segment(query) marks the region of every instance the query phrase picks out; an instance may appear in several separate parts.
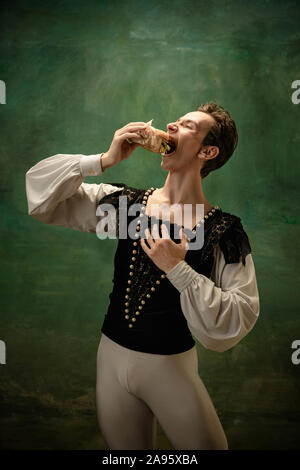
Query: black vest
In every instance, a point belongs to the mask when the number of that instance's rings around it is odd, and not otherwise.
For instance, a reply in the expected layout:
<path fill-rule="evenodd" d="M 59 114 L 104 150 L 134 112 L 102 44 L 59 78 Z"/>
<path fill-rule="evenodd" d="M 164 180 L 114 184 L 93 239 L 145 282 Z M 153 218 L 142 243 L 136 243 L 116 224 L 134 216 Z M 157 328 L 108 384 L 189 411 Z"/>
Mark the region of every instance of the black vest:
<path fill-rule="evenodd" d="M 176 354 L 188 350 L 194 346 L 195 342 L 192 336 L 181 308 L 180 299 L 180 293 L 167 278 L 160 278 L 165 273 L 156 266 L 140 245 L 139 238 L 134 240 L 128 236 L 126 239 L 119 238 L 114 260 L 114 266 L 113 289 L 109 296 L 110 302 L 101 330 L 104 334 L 117 343 L 127 348 L 138 351 L 155 354 Z M 225 212 L 217 208 L 214 213 L 206 219 L 204 225 L 204 244 L 200 250 L 188 250 L 184 260 L 196 271 L 210 278 L 214 261 L 213 250 L 215 245 L 219 244 L 225 258 L 226 263 L 245 262 L 246 255 L 251 252 L 248 236 L 243 229 L 240 218 Z M 125 188 L 105 196 L 100 200 L 99 204 L 110 203 L 116 208 L 116 237 L 119 233 L 119 196 L 126 196 L 127 208 L 136 203 L 141 204 L 146 190 L 129 187 L 121 183 L 109 183 L 116 186 Z M 167 224 L 170 229 L 170 238 L 176 243 L 181 243 L 178 238 L 179 226 L 175 224 Z M 158 224 L 160 236 L 161 219 L 153 217 L 148 217 L 148 226 L 151 231 L 151 221 Z M 131 260 L 132 256 L 136 258 L 133 277 L 129 276 Z M 128 283 L 131 279 L 129 306 L 125 306 Z M 126 217 L 128 224 L 137 218 L 137 214 Z M 186 237 L 191 238 L 192 232 L 185 228 Z M 138 241 L 137 246 L 132 245 L 134 241 Z M 138 252 L 132 255 L 134 249 Z M 155 282 L 160 279 L 159 285 Z M 150 289 L 155 286 L 155 291 Z M 130 312 L 125 312 L 126 307 Z"/>

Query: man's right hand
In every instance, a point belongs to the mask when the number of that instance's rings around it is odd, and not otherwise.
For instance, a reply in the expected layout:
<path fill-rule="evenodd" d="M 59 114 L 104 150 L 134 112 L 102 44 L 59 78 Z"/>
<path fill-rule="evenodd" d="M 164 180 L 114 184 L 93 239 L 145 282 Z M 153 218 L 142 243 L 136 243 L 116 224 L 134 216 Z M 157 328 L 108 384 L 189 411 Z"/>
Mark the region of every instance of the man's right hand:
<path fill-rule="evenodd" d="M 129 123 L 120 129 L 116 131 L 108 152 L 104 153 L 101 160 L 102 164 L 103 171 L 107 168 L 112 166 L 129 157 L 138 146 L 142 145 L 138 143 L 129 143 L 126 139 L 136 138 L 140 138 L 138 131 L 144 130 L 151 123 L 137 122 Z"/>

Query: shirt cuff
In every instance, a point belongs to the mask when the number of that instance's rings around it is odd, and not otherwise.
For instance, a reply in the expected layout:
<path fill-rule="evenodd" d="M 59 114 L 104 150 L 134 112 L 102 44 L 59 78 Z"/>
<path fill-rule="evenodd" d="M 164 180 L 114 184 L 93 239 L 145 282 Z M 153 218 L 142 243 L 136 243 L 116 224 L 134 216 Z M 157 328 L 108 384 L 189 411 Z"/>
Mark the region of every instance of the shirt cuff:
<path fill-rule="evenodd" d="M 98 154 L 96 155 L 82 155 L 80 159 L 80 169 L 82 177 L 91 176 L 98 176 L 102 174 L 103 170 L 101 164 L 101 155 L 104 155 L 102 154 Z"/>
<path fill-rule="evenodd" d="M 199 273 L 192 268 L 185 260 L 182 260 L 165 275 L 169 280 L 179 292 L 182 292 L 193 280 L 199 276 Z"/>

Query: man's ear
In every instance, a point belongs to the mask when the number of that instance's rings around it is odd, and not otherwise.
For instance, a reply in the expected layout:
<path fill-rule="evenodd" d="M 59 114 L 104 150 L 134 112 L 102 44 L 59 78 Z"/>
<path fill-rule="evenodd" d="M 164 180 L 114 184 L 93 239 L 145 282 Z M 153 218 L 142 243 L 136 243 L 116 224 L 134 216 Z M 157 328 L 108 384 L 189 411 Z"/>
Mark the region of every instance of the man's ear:
<path fill-rule="evenodd" d="M 206 159 L 204 160 L 215 158 L 219 153 L 219 148 L 216 146 L 203 146 L 200 150 L 197 155 L 198 156 L 202 159 Z"/>

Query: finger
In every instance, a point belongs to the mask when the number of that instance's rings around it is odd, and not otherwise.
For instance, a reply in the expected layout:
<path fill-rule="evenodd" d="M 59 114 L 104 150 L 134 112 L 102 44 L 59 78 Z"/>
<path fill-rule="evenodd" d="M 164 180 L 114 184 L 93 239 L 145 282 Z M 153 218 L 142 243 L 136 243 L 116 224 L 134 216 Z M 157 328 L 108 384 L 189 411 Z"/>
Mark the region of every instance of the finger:
<path fill-rule="evenodd" d="M 147 126 L 132 126 L 124 128 L 123 128 L 116 131 L 115 134 L 118 137 L 122 136 L 127 133 L 129 132 L 133 132 L 138 134 L 139 138 L 141 138 L 141 133 L 145 132 L 147 128 Z"/>
<path fill-rule="evenodd" d="M 130 145 L 131 143 L 131 148 L 134 149 L 139 146 L 142 147 L 142 144 L 137 142 L 133 142 L 130 138 L 126 138 L 127 141 Z"/>
<path fill-rule="evenodd" d="M 145 125 L 136 125 L 128 126 L 128 127 L 123 130 L 125 131 L 141 131 L 147 128 L 147 124 L 143 124 Z"/>
<path fill-rule="evenodd" d="M 184 231 L 184 229 L 182 226 L 180 229 L 180 236 L 182 240 L 187 239 L 186 235 Z"/>
<path fill-rule="evenodd" d="M 154 224 L 152 228 L 152 237 L 155 239 L 159 239 L 160 237 L 158 229 L 158 224 Z"/>
<path fill-rule="evenodd" d="M 140 139 L 140 135 L 136 133 L 130 132 L 128 132 L 124 134 L 119 134 L 117 137 L 120 141 L 125 140 L 129 138 L 131 140 L 135 138 L 136 138 Z"/>
<path fill-rule="evenodd" d="M 146 245 L 145 241 L 142 237 L 140 240 L 140 243 L 144 251 L 149 255 L 150 250 Z"/>
<path fill-rule="evenodd" d="M 146 127 L 151 126 L 154 119 L 149 120 L 151 121 L 145 122 L 131 122 L 122 127 L 121 129 L 123 129 L 127 128 L 131 126 L 140 127 L 138 126 Z"/>
<path fill-rule="evenodd" d="M 119 129 L 119 132 L 126 132 L 126 131 L 134 129 L 135 130 L 140 130 L 145 129 L 148 125 L 148 123 L 140 122 L 142 123 L 130 123 L 123 127 Z"/>
<path fill-rule="evenodd" d="M 145 123 L 130 123 L 119 130 L 120 133 L 128 131 L 142 131 L 146 129 L 147 128 L 151 127 L 153 119 Z"/>
<path fill-rule="evenodd" d="M 166 225 L 164 224 L 161 225 L 162 238 L 170 238 L 170 235 Z"/>
<path fill-rule="evenodd" d="M 181 244 L 187 251 L 189 248 L 189 243 L 188 245 L 189 240 L 186 236 L 186 235 L 183 228 L 181 228 L 180 231 L 181 240 Z"/>
<path fill-rule="evenodd" d="M 136 126 L 141 125 L 146 125 L 147 123 L 142 121 L 139 121 L 135 122 L 130 122 L 128 123 L 124 126 L 123 127 L 131 126 L 136 125 Z"/>
<path fill-rule="evenodd" d="M 151 235 L 149 228 L 146 228 L 145 231 L 146 238 L 148 243 L 150 246 L 150 248 L 154 247 L 155 242 L 154 241 Z"/>

